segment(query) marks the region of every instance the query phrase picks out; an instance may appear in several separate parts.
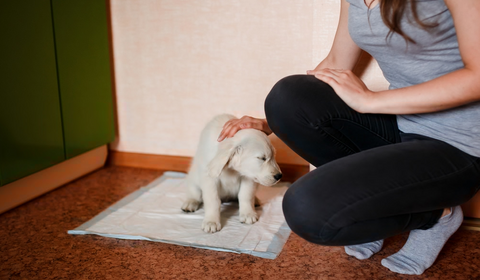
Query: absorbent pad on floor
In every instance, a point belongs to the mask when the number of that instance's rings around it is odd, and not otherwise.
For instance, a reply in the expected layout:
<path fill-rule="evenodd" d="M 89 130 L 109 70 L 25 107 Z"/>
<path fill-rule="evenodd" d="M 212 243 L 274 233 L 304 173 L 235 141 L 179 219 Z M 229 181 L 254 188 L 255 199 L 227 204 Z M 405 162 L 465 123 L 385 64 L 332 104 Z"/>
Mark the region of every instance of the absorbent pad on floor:
<path fill-rule="evenodd" d="M 148 185 L 127 196 L 76 229 L 68 231 L 69 234 L 93 234 L 113 238 L 154 241 L 214 250 L 249 254 L 264 258 L 272 259 L 276 258 L 282 249 L 291 232 L 285 221 L 282 210 L 282 202 L 283 196 L 288 187 L 289 183 L 280 183 L 271 187 L 259 186 L 256 195 L 261 205 L 255 208 L 260 219 L 254 224 L 242 224 L 239 220 L 239 208 L 237 202 L 223 203 L 221 207 L 221 219 L 222 229 L 215 233 L 205 233 L 201 228 L 204 215 L 203 207 L 193 213 L 186 213 L 181 210 L 181 206 L 186 197 L 185 174 L 176 172 L 167 172 Z"/>

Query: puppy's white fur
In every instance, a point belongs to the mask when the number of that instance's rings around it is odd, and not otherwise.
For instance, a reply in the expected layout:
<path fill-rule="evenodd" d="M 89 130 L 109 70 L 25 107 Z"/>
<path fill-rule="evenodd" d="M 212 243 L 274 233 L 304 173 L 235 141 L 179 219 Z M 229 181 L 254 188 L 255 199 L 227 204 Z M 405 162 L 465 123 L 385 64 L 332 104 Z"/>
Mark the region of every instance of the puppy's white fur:
<path fill-rule="evenodd" d="M 263 132 L 253 129 L 244 129 L 237 132 L 234 137 L 218 142 L 217 139 L 225 123 L 236 117 L 226 114 L 217 116 L 205 126 L 201 134 L 199 145 L 186 179 L 187 189 L 187 199 L 181 207 L 186 212 L 195 212 L 203 202 L 205 215 L 201 228 L 206 232 L 213 233 L 221 229 L 220 216 L 220 206 L 222 201 L 227 201 L 239 198 L 240 222 L 250 224 L 254 223 L 259 219 L 254 208 L 255 192 L 258 183 L 266 186 L 270 186 L 278 182 L 281 173 L 274 157 L 274 149 L 268 138 Z"/>

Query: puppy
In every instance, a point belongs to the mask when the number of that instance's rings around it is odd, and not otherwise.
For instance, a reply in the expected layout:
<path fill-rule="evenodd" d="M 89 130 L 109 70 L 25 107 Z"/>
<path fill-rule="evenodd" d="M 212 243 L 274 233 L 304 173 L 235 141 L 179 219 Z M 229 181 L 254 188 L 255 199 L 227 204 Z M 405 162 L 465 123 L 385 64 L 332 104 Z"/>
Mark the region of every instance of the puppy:
<path fill-rule="evenodd" d="M 266 186 L 270 186 L 278 182 L 282 176 L 280 169 L 274 158 L 274 149 L 265 133 L 254 129 L 244 129 L 237 132 L 234 137 L 218 142 L 217 139 L 225 123 L 236 117 L 226 114 L 217 116 L 205 126 L 201 134 L 199 145 L 186 179 L 187 191 L 187 199 L 181 207 L 184 212 L 195 212 L 203 202 L 205 215 L 201 228 L 208 233 L 213 233 L 221 230 L 220 217 L 220 207 L 222 201 L 239 200 L 240 223 L 254 224 L 259 218 L 254 208 L 255 198 L 255 193 L 258 183 Z"/>

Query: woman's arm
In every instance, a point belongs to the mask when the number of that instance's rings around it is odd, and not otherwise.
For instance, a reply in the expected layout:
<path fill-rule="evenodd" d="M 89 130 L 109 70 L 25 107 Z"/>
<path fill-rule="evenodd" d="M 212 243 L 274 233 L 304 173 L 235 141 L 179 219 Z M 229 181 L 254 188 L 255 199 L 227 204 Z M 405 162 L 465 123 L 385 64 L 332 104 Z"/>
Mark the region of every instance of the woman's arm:
<path fill-rule="evenodd" d="M 348 9 L 350 4 L 346 0 L 342 0 L 339 21 L 332 47 L 328 55 L 314 70 L 307 71 L 308 74 L 314 74 L 318 70 L 325 68 L 338 69 L 353 70 L 353 69 L 359 58 L 362 50 L 354 43 L 350 36 L 348 29 Z"/>
<path fill-rule="evenodd" d="M 324 69 L 316 72 L 315 76 L 331 85 L 339 96 L 352 108 L 358 112 L 365 113 L 408 114 L 435 112 L 463 105 L 480 100 L 480 53 L 477 49 L 480 45 L 480 0 L 444 0 L 452 15 L 456 29 L 460 53 L 465 67 L 427 82 L 412 86 L 398 89 L 375 92 L 368 90 L 364 84 L 349 70 L 342 71 L 333 69 Z"/>

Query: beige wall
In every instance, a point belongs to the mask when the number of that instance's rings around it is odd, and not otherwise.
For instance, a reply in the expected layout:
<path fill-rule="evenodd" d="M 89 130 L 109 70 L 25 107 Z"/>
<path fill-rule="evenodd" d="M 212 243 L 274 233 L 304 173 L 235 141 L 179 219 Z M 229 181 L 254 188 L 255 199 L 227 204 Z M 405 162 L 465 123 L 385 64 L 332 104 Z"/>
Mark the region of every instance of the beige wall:
<path fill-rule="evenodd" d="M 287 75 L 301 73 L 316 66 L 327 54 L 332 42 L 338 19 L 339 0 L 231 0 L 227 1 L 211 0 L 111 0 L 114 55 L 119 138 L 110 148 L 118 151 L 170 155 L 193 156 L 195 151 L 199 134 L 204 124 L 216 114 L 229 113 L 239 116 L 248 115 L 264 118 L 263 107 L 264 99 L 275 82 Z M 387 85 L 375 64 L 370 64 L 364 73 L 365 81 L 373 88 L 383 88 Z M 277 140 L 273 138 L 278 150 L 278 161 L 285 163 L 304 163 Z"/>

